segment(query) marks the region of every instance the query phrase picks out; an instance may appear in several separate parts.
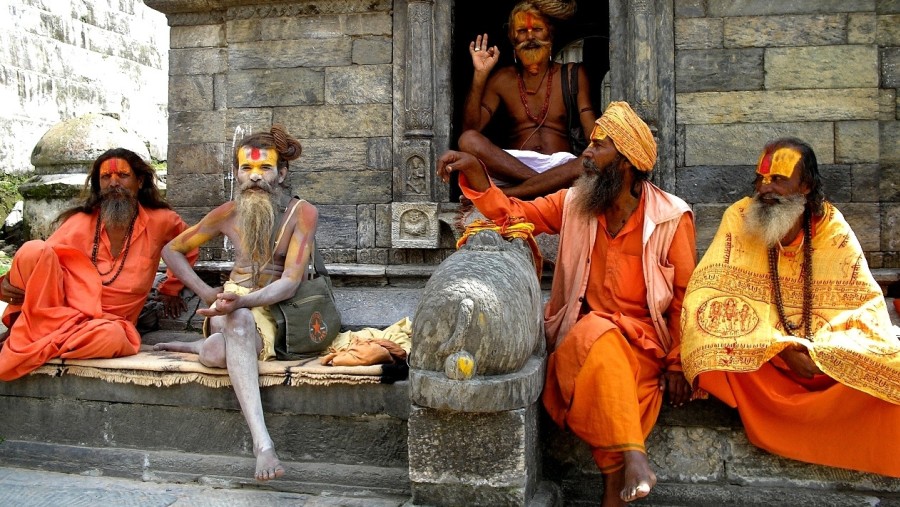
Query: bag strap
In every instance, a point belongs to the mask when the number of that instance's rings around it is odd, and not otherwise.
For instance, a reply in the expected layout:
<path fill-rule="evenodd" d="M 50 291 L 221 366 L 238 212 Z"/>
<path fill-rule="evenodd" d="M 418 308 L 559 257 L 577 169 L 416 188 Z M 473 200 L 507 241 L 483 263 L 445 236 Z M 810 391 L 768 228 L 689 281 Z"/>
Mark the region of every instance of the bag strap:
<path fill-rule="evenodd" d="M 568 125 L 570 129 L 579 121 L 579 114 L 577 111 L 577 99 L 579 90 L 578 81 L 578 69 L 580 64 L 577 62 L 566 64 L 566 68 L 561 74 L 561 82 L 564 100 L 567 116 Z"/>
<path fill-rule="evenodd" d="M 284 215 L 281 221 L 281 225 L 276 238 L 274 242 L 273 251 L 277 249 L 278 245 L 283 238 L 287 225 L 294 214 L 298 206 L 305 202 L 305 201 L 295 196 L 296 201 Z M 313 243 L 313 267 L 316 276 L 327 276 L 328 273 L 325 267 L 324 261 L 314 241 Z"/>

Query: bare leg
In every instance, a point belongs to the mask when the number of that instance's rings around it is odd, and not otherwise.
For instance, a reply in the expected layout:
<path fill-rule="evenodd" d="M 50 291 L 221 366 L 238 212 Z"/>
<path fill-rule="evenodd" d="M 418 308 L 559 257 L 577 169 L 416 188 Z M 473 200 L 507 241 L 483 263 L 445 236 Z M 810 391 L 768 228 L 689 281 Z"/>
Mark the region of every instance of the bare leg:
<path fill-rule="evenodd" d="M 193 341 L 177 341 L 157 343 L 153 347 L 154 350 L 161 351 L 166 351 L 181 352 L 199 354 L 201 353 L 201 347 L 206 340 L 205 338 Z"/>
<path fill-rule="evenodd" d="M 582 174 L 584 169 L 582 158 L 575 158 L 526 180 L 517 185 L 501 188 L 507 196 L 525 199 L 548 195 L 561 189 L 570 187 Z"/>
<path fill-rule="evenodd" d="M 604 491 L 601 506 L 604 507 L 620 507 L 625 505 L 625 503 L 620 496 L 620 495 L 624 473 L 622 469 L 610 473 L 604 474 Z"/>
<path fill-rule="evenodd" d="M 623 451 L 624 464 L 620 496 L 623 501 L 628 502 L 647 496 L 655 485 L 657 480 L 655 475 L 651 469 L 646 454 L 639 451 Z"/>
<path fill-rule="evenodd" d="M 261 482 L 283 476 L 285 471 L 274 450 L 274 444 L 266 427 L 261 404 L 257 358 L 263 342 L 258 334 L 252 314 L 246 309 L 239 309 L 227 316 L 225 339 L 225 357 L 230 378 L 253 440 L 255 454 L 257 458 L 255 478 Z"/>
<path fill-rule="evenodd" d="M 467 130 L 459 138 L 459 150 L 476 156 L 486 165 L 489 175 L 510 183 L 518 183 L 534 176 L 538 173 L 497 146 L 481 133 L 474 130 Z"/>

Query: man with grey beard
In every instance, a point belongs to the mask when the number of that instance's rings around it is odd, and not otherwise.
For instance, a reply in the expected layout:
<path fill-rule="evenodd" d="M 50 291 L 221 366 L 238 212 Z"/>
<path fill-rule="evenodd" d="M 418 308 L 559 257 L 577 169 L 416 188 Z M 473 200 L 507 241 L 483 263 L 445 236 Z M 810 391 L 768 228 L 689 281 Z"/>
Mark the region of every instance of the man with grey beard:
<path fill-rule="evenodd" d="M 691 279 L 683 304 L 682 359 L 686 376 L 695 386 L 738 409 L 750 442 L 770 452 L 801 461 L 900 477 L 900 463 L 890 442 L 900 442 L 900 344 L 889 318 L 883 294 L 869 271 L 860 243 L 839 211 L 824 198 L 816 157 L 810 145 L 796 138 L 780 138 L 766 145 L 758 162 L 753 195 L 737 202 L 725 212 L 718 232 Z"/>
<path fill-rule="evenodd" d="M 298 141 L 286 133 L 281 126 L 273 125 L 269 131 L 250 135 L 240 142 L 234 153 L 235 178 L 240 188 L 235 200 L 222 204 L 168 244 L 162 252 L 166 263 L 210 308 L 197 311 L 208 318 L 203 326 L 206 338 L 192 342 L 173 342 L 157 344 L 156 349 L 197 353 L 205 366 L 226 368 L 251 433 L 256 459 L 255 479 L 263 482 L 285 474 L 265 424 L 259 390 L 257 360 L 267 360 L 275 357 L 276 323 L 269 307 L 293 296 L 301 282 L 306 279 L 313 249 L 318 215 L 315 206 L 284 193 L 290 161 L 300 157 L 302 147 Z M 184 254 L 219 236 L 225 236 L 235 247 L 235 258 L 229 281 L 221 288 L 214 288 L 205 283 L 192 269 Z"/>
<path fill-rule="evenodd" d="M 548 194 L 569 186 L 583 171 L 578 155 L 585 145 L 574 147 L 569 125 L 585 133 L 591 131 L 595 116 L 590 100 L 588 78 L 583 66 L 561 65 L 552 61 L 554 22 L 569 19 L 575 14 L 576 6 L 573 0 L 526 0 L 518 3 L 510 13 L 508 35 L 514 49 L 514 64 L 493 71 L 500 58 L 498 46 L 489 47 L 487 34 L 479 35 L 469 45 L 474 71 L 471 87 L 464 104 L 463 115 L 463 133 L 459 139 L 459 150 L 474 155 L 485 163 L 489 174 L 507 195 L 522 198 L 529 198 Z M 508 138 L 496 145 L 482 133 L 497 112 L 508 116 L 510 131 L 502 133 Z M 577 88 L 576 111 L 567 111 L 564 80 L 572 91 Z"/>
<path fill-rule="evenodd" d="M 57 217 L 58 228 L 46 241 L 31 240 L 18 249 L 9 272 L 0 282 L 0 299 L 8 303 L 2 319 L 9 333 L 0 339 L 0 380 L 11 380 L 21 377 L 53 358 L 78 359 L 118 357 L 137 354 L 141 340 L 135 325 L 155 278 L 162 247 L 188 227 L 160 196 L 154 170 L 135 153 L 122 147 L 106 151 L 95 160 L 86 181 L 83 201 Z M 158 287 L 165 314 L 174 317 L 186 308 L 179 294 L 183 285 L 173 275 Z M 196 259 L 197 251 L 188 254 L 191 262 Z"/>
<path fill-rule="evenodd" d="M 692 395 L 679 365 L 681 299 L 696 261 L 692 213 L 685 202 L 648 182 L 656 157 L 656 144 L 649 128 L 625 102 L 613 102 L 597 121 L 580 161 L 585 173 L 573 187 L 528 202 L 508 197 L 491 182 L 483 162 L 468 153 L 449 151 L 439 159 L 438 175 L 447 181 L 452 172 L 459 172 L 459 186 L 480 212 L 500 226 L 523 219 L 534 224 L 534 233 L 559 234 L 559 248 L 550 299 L 545 308 L 545 329 L 548 351 L 547 376 L 542 397 L 545 408 L 559 426 L 570 429 L 592 448 L 593 457 L 604 477 L 603 505 L 609 507 L 647 496 L 657 481 L 646 454 L 645 440 L 656 421 L 665 394 L 675 407 L 684 404 Z"/>

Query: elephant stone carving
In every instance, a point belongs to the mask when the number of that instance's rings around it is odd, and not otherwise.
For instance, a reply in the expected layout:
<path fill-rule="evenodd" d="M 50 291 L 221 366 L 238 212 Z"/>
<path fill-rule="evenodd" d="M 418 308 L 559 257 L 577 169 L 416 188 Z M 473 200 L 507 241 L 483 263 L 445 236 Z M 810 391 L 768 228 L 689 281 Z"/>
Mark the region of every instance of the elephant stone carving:
<path fill-rule="evenodd" d="M 445 260 L 436 270 L 427 284 L 413 320 L 413 346 L 409 362 L 414 369 L 442 372 L 450 379 L 466 380 L 476 376 L 502 375 L 519 371 L 531 355 L 544 353 L 542 302 L 539 282 L 535 272 L 530 247 L 521 239 L 506 241 L 495 231 L 481 231 L 473 236 L 463 247 Z"/>

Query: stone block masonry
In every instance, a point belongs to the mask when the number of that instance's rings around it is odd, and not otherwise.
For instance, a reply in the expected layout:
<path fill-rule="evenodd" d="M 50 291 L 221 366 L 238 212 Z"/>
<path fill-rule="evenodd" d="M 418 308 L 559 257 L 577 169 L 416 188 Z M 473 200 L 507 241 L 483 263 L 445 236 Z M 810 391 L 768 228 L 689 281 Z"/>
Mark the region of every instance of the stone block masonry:
<path fill-rule="evenodd" d="M 9 30 L 0 43 L 0 93 L 5 98 L 0 120 L 0 154 L 4 161 L 3 172 L 31 171 L 30 154 L 37 141 L 51 126 L 64 120 L 90 113 L 115 113 L 126 127 L 132 130 L 148 143 L 153 157 L 165 160 L 167 139 L 166 97 L 169 39 L 165 16 L 149 8 L 140 0 L 50 0 L 38 1 L 10 0 L 0 4 L 0 11 L 6 19 L 15 20 L 15 30 Z"/>

